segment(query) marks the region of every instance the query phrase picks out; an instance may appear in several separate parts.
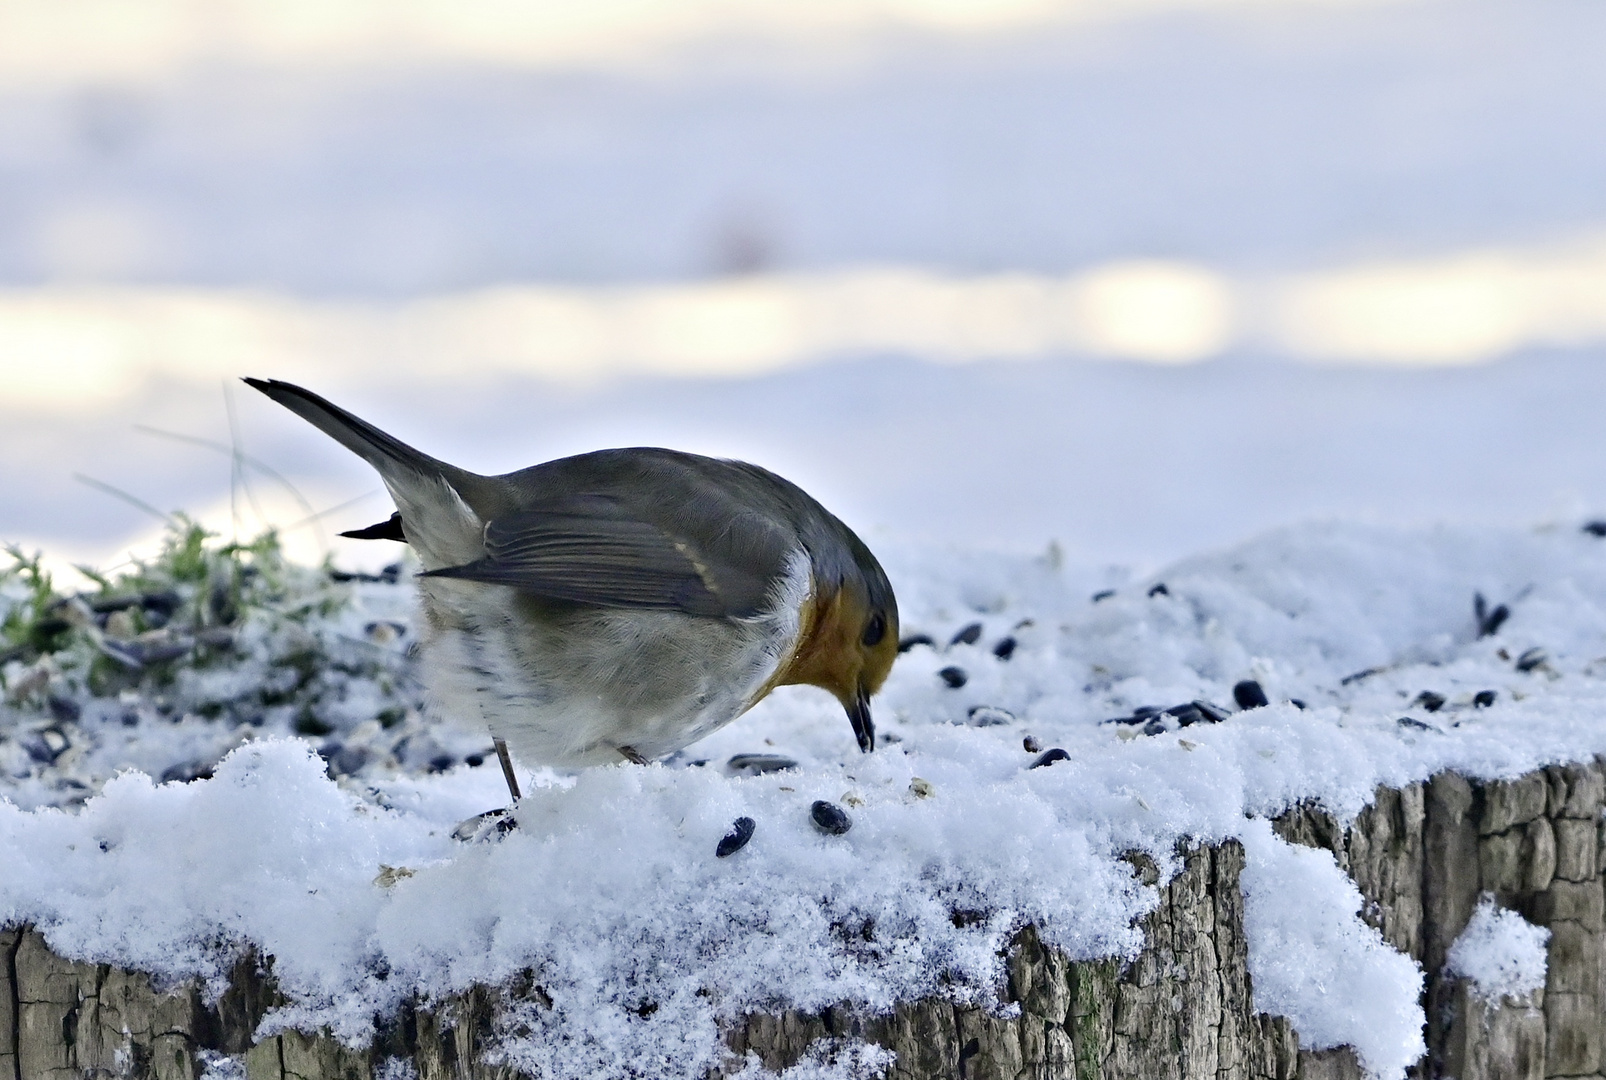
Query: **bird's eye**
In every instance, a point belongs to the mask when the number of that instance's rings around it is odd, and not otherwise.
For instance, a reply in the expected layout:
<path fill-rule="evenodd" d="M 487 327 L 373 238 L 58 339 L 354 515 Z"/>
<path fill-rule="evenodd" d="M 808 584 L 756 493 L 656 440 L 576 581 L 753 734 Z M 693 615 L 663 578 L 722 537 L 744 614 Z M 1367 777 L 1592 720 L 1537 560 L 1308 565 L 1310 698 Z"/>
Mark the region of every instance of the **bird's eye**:
<path fill-rule="evenodd" d="M 876 613 L 871 619 L 864 632 L 861 643 L 866 647 L 874 647 L 883 639 L 886 629 L 885 619 L 882 614 Z"/>

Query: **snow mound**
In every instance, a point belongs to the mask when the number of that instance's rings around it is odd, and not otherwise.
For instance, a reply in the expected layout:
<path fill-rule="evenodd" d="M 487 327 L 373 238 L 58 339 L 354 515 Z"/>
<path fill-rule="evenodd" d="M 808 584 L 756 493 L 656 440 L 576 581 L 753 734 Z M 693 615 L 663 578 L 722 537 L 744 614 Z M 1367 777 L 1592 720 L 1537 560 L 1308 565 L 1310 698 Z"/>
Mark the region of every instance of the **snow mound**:
<path fill-rule="evenodd" d="M 1467 926 L 1452 945 L 1446 957 L 1446 970 L 1471 981 L 1474 993 L 1493 1004 L 1502 998 L 1517 999 L 1525 998 L 1545 985 L 1548 964 L 1547 947 L 1551 934 L 1548 929 L 1530 924 L 1517 912 L 1500 908 L 1491 896 L 1484 895 Z"/>
<path fill-rule="evenodd" d="M 1245 927 L 1256 1006 L 1262 1011 L 1289 1017 L 1303 1045 L 1316 1049 L 1350 1045 L 1370 1077 L 1397 1077 L 1427 1051 L 1422 1032 L 1426 1020 L 1418 1002 L 1424 976 L 1415 961 L 1387 945 L 1380 933 L 1357 917 L 1364 898 L 1327 851 L 1289 845 L 1275 836 L 1267 822 L 1258 819 L 1245 828 L 1242 838 L 1247 856 L 1242 882 L 1245 899 Z"/>

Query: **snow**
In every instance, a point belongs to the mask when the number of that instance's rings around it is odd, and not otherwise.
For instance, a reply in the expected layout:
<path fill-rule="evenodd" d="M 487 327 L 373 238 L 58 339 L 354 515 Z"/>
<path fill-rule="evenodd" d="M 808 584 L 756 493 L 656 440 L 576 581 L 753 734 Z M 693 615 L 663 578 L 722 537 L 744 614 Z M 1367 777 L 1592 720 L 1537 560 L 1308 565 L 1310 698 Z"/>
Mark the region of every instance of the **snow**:
<path fill-rule="evenodd" d="M 1492 896 L 1484 895 L 1468 924 L 1450 948 L 1446 961 L 1446 971 L 1470 980 L 1475 994 L 1492 1004 L 1504 999 L 1522 999 L 1545 987 L 1550 930 L 1529 923 L 1517 912 L 1499 907 Z"/>
<path fill-rule="evenodd" d="M 1417 1002 L 1422 988 L 1422 972 L 1415 961 L 1389 946 L 1378 931 L 1362 922 L 1357 914 L 1364 901 L 1356 885 L 1340 870 L 1330 852 L 1291 845 L 1276 837 L 1266 821 L 1257 818 L 1242 834 L 1247 857 L 1242 879 L 1250 970 L 1258 1010 L 1289 1017 L 1303 1045 L 1319 1050 L 1348 1044 L 1370 1076 L 1400 1076 L 1427 1051 L 1423 1036 L 1426 1017 Z"/>
<path fill-rule="evenodd" d="M 980 1004 L 996 1000 L 1001 948 L 1024 922 L 1075 958 L 1133 954 L 1140 942 L 1132 925 L 1156 900 L 1118 856 L 1137 848 L 1174 870 L 1178 843 L 1243 840 L 1252 972 L 1262 1005 L 1291 1016 L 1306 1045 L 1354 1044 L 1372 1076 L 1396 1078 L 1421 1049 L 1420 972 L 1356 918 L 1359 896 L 1325 853 L 1292 849 L 1272 838 L 1264 818 L 1307 799 L 1350 819 L 1382 784 L 1402 785 L 1448 767 L 1491 778 L 1606 751 L 1598 716 L 1606 688 L 1606 545 L 1573 521 L 1539 528 L 1397 528 L 1330 521 L 1290 527 L 1143 576 L 1063 558 L 892 546 L 881 551 L 904 610 L 904 632 L 935 639 L 903 654 L 875 707 L 883 746 L 860 756 L 839 706 L 824 693 L 786 687 L 738 722 L 662 764 L 595 768 L 571 777 L 527 770 L 518 828 L 495 844 L 452 841 L 457 822 L 506 801 L 494 762 L 435 771 L 379 749 L 348 773 L 332 743 L 374 737 L 378 725 L 330 712 L 333 734 L 303 741 L 271 722 L 144 715 L 132 729 L 87 707 L 77 725 L 55 721 L 36 698 L 3 707 L 7 748 L 53 726 L 83 745 L 52 763 L 13 754 L 3 782 L 0 921 L 32 920 L 63 954 L 218 980 L 246 942 L 270 953 L 288 1002 L 264 1027 L 316 1022 L 355 1042 L 409 993 L 436 994 L 533 970 L 552 1007 L 527 1006 L 499 1032 L 507 1061 L 549 1076 L 591 1076 L 654 1061 L 666 1072 L 695 1073 L 719 1061 L 718 1024 L 749 1010 L 855 1002 L 872 1010 L 937 992 Z M 126 731 L 141 732 L 147 763 L 166 746 L 187 761 L 210 723 L 218 761 L 207 778 L 157 783 L 144 771 L 111 772 Z M 1198 698 L 1232 713 L 1222 724 L 1109 724 L 1143 705 L 1171 706 Z M 326 607 L 333 626 L 362 622 L 365 605 L 397 604 L 406 587 L 375 582 Z M 798 768 L 750 777 L 721 767 L 735 752 L 792 756 Z M 854 820 L 845 836 L 824 836 L 808 819 L 814 799 L 838 803 Z M 1475 590 L 1512 610 L 1496 634 L 1480 638 L 1472 610 Z M 872 1068 L 861 1050 L 823 1050 L 810 1076 Z M 1239 679 L 1259 678 L 1273 704 L 1244 712 L 1224 705 Z M 724 860 L 713 849 L 742 815 L 758 822 L 750 844 Z M 245 634 L 244 679 L 261 678 L 271 638 Z M 484 739 L 414 715 L 413 738 Z M 330 587 L 312 575 L 286 586 L 285 603 Z M 1026 737 L 1069 756 L 1036 770 Z M 1424 689 L 1448 699 L 1433 713 L 1415 702 Z M 968 677 L 954 690 L 936 672 L 952 665 Z M 356 669 L 351 683 L 387 679 L 386 669 Z M 72 686 L 70 649 L 51 685 Z M 1535 646 L 1546 658 L 1519 671 L 1516 660 Z M 1006 635 L 1018 643 L 1006 661 L 994 652 Z M 948 643 L 975 622 L 974 643 Z M 13 659 L 7 685 L 27 674 Z"/>

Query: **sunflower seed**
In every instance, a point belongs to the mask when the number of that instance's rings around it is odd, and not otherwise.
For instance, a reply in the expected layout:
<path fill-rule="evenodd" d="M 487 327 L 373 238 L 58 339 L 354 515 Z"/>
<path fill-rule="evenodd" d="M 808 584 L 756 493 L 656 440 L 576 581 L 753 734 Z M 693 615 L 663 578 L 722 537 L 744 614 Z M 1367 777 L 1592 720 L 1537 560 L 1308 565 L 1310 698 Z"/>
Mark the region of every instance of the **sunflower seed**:
<path fill-rule="evenodd" d="M 798 761 L 784 755 L 760 753 L 742 753 L 732 756 L 726 763 L 727 769 L 735 773 L 743 773 L 754 776 L 793 769 L 798 766 Z"/>
<path fill-rule="evenodd" d="M 824 800 L 816 800 L 811 807 L 811 819 L 816 828 L 829 835 L 843 835 L 852 827 L 851 817 L 841 807 Z"/>
<path fill-rule="evenodd" d="M 961 644 L 970 645 L 975 644 L 980 638 L 983 628 L 981 622 L 974 622 L 964 627 L 953 636 L 949 643 L 950 647 Z"/>
<path fill-rule="evenodd" d="M 716 847 L 715 853 L 717 858 L 726 858 L 743 848 L 752 837 L 756 828 L 756 821 L 752 817 L 743 816 L 736 819 L 730 832 L 721 839 Z"/>
<path fill-rule="evenodd" d="M 1261 685 L 1256 680 L 1244 680 L 1237 683 L 1233 688 L 1234 699 L 1240 709 L 1245 710 L 1267 706 L 1269 701 Z"/>

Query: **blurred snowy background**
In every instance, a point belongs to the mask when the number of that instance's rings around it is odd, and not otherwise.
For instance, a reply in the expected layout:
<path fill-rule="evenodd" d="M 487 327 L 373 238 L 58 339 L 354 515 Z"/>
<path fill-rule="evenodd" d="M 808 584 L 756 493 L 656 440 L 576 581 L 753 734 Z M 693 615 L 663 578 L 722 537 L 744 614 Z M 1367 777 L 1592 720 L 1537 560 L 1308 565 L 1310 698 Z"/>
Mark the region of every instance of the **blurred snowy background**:
<path fill-rule="evenodd" d="M 1146 566 L 1309 517 L 1526 523 L 1606 508 L 1606 64 L 1606 8 L 1592 0 L 817 0 L 596 0 L 583 4 L 369 0 L 254 4 L 241 0 L 0 0 L 0 537 L 104 566 L 157 532 L 158 522 L 74 475 L 247 534 L 272 519 L 302 555 L 318 557 L 333 534 L 390 512 L 373 474 L 341 448 L 233 380 L 245 374 L 300 380 L 436 456 L 488 473 L 605 445 L 659 444 L 758 461 L 800 482 L 868 536 L 1036 549 L 1055 539 L 1075 558 Z M 288 477 L 306 504 L 250 463 L 231 499 L 231 445 Z M 345 564 L 393 559 L 392 546 L 333 543 Z"/>

